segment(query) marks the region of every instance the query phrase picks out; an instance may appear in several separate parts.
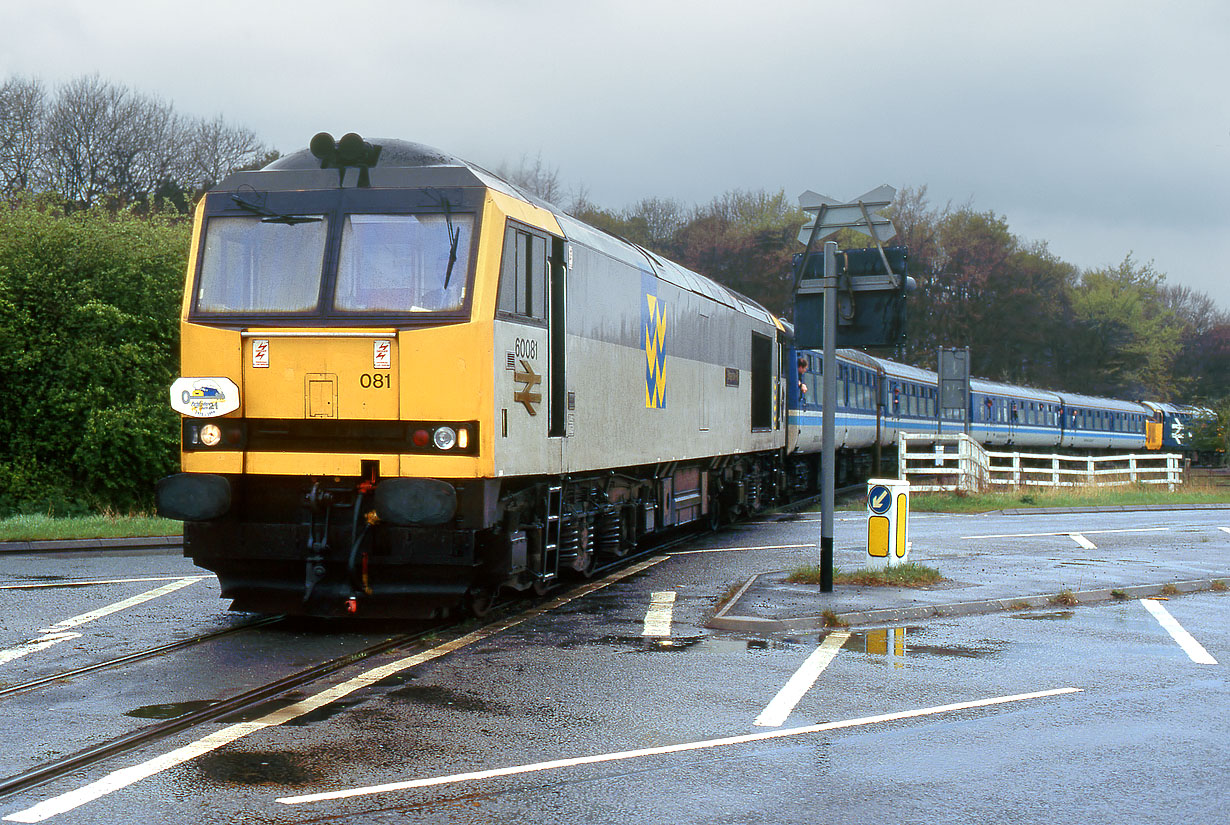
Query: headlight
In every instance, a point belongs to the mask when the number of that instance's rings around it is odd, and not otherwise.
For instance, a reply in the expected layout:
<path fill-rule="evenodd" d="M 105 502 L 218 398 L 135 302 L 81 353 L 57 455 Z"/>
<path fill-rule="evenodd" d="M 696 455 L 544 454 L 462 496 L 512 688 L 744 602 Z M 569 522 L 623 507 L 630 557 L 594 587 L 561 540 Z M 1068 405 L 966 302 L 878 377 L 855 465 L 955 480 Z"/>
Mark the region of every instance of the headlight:
<path fill-rule="evenodd" d="M 220 443 L 222 434 L 219 426 L 213 423 L 202 426 L 199 433 L 201 442 L 208 447 L 212 447 L 216 446 Z"/>
<path fill-rule="evenodd" d="M 457 439 L 456 431 L 452 427 L 443 426 L 436 429 L 433 435 L 433 442 L 438 449 L 443 450 L 450 450 L 456 445 Z"/>

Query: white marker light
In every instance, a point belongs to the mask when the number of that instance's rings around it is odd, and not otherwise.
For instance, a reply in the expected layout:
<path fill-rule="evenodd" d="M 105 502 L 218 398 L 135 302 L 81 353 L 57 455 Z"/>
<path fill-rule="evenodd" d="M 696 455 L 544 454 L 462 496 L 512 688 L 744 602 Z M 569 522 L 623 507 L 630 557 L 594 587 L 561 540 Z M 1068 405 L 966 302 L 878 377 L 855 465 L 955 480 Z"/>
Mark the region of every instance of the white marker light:
<path fill-rule="evenodd" d="M 433 441 L 436 447 L 441 450 L 451 450 L 457 443 L 457 432 L 450 427 L 444 426 L 436 429 L 433 435 Z"/>
<path fill-rule="evenodd" d="M 468 429 L 464 428 L 459 428 L 457 432 L 457 444 L 458 448 L 463 450 L 468 448 L 468 442 L 469 436 Z"/>
<path fill-rule="evenodd" d="M 221 431 L 219 426 L 211 423 L 201 427 L 200 432 L 200 440 L 205 446 L 212 447 L 217 446 L 221 440 Z"/>

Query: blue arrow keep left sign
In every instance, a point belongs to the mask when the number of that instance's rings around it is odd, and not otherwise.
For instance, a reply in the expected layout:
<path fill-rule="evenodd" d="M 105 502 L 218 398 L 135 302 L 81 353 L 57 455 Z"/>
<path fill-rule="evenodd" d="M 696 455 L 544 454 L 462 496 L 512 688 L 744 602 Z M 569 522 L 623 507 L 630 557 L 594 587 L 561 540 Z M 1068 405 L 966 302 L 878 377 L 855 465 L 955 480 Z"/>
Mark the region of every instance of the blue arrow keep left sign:
<path fill-rule="evenodd" d="M 889 510 L 892 502 L 891 493 L 888 487 L 881 485 L 877 485 L 872 487 L 868 495 L 868 501 L 870 510 L 877 515 L 882 515 Z"/>

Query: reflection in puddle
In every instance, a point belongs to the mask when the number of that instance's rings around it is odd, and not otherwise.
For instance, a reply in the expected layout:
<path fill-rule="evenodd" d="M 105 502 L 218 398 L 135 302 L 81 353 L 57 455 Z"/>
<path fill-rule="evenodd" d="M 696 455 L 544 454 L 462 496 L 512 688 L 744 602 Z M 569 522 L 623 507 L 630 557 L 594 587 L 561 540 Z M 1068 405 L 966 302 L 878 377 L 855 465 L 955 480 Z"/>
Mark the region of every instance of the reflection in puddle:
<path fill-rule="evenodd" d="M 724 654 L 794 648 L 798 646 L 798 642 L 778 641 L 762 639 L 745 639 L 703 635 L 689 636 L 654 637 L 632 636 L 607 636 L 587 641 L 586 644 L 613 646 L 626 648 L 628 652 L 679 652 L 687 650 L 698 652 Z"/>
<path fill-rule="evenodd" d="M 895 667 L 904 667 L 905 659 L 920 656 L 936 656 L 952 658 L 992 658 L 998 656 L 1006 646 L 1006 642 L 995 640 L 985 640 L 975 645 L 943 645 L 925 644 L 920 641 L 926 637 L 926 629 L 918 627 L 898 627 L 894 628 L 883 628 L 859 632 L 852 632 L 849 639 L 843 644 L 842 649 L 890 659 Z"/>
<path fill-rule="evenodd" d="M 236 785 L 275 785 L 302 786 L 320 781 L 326 774 L 319 763 L 299 754 L 271 752 L 229 752 L 211 754 L 199 759 L 197 767 L 206 778 L 215 782 Z"/>
<path fill-rule="evenodd" d="M 169 720 L 213 706 L 218 702 L 209 700 L 176 703 L 158 704 L 140 707 L 126 713 L 125 715 L 136 718 Z"/>

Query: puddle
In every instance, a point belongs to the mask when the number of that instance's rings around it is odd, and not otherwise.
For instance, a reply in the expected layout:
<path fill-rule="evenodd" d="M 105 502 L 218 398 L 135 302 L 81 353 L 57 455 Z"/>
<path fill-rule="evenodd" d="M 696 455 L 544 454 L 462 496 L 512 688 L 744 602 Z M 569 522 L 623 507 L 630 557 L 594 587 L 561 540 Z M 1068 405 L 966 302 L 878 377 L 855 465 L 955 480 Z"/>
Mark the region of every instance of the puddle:
<path fill-rule="evenodd" d="M 198 768 L 206 778 L 219 783 L 237 785 L 285 785 L 298 786 L 316 783 L 326 778 L 320 762 L 311 762 L 304 755 L 273 752 L 227 752 L 207 755 L 197 760 Z"/>
<path fill-rule="evenodd" d="M 336 715 L 364 702 L 368 697 L 365 691 L 357 695 L 353 695 L 347 698 L 328 703 L 316 709 L 284 723 L 287 726 L 308 726 L 331 718 Z"/>
<path fill-rule="evenodd" d="M 1071 619 L 1074 615 L 1074 611 L 1054 611 L 1056 612 L 1036 613 L 1026 613 L 1012 614 L 1011 618 L 1031 620 L 1066 620 Z"/>
<path fill-rule="evenodd" d="M 850 638 L 841 646 L 845 650 L 893 659 L 896 666 L 903 666 L 899 660 L 925 656 L 935 656 L 949 658 L 996 658 L 1008 644 L 998 640 L 984 640 L 977 644 L 965 645 L 942 645 L 926 644 L 921 641 L 928 635 L 926 629 L 919 627 L 897 627 L 850 633 Z"/>
<path fill-rule="evenodd" d="M 796 648 L 799 644 L 786 641 L 771 641 L 763 639 L 744 639 L 705 635 L 692 636 L 651 637 L 637 636 L 607 636 L 583 642 L 588 645 L 601 645 L 623 647 L 630 653 L 679 652 L 687 650 L 727 655 L 753 651 Z"/>
<path fill-rule="evenodd" d="M 276 698 L 218 720 L 227 724 L 255 721 L 273 712 L 293 705 L 305 698 L 305 694 L 301 691 L 292 691 Z"/>
<path fill-rule="evenodd" d="M 427 704 L 458 711 L 482 713 L 497 715 L 510 715 L 510 709 L 490 702 L 475 696 L 451 690 L 447 687 L 428 685 L 407 685 L 388 692 L 387 698 L 399 702 L 410 704 Z"/>
<path fill-rule="evenodd" d="M 125 715 L 131 717 L 147 719 L 159 719 L 163 720 L 174 719 L 184 715 L 211 707 L 218 703 L 213 700 L 200 700 L 178 703 L 157 704 L 142 707 L 129 711 Z"/>

